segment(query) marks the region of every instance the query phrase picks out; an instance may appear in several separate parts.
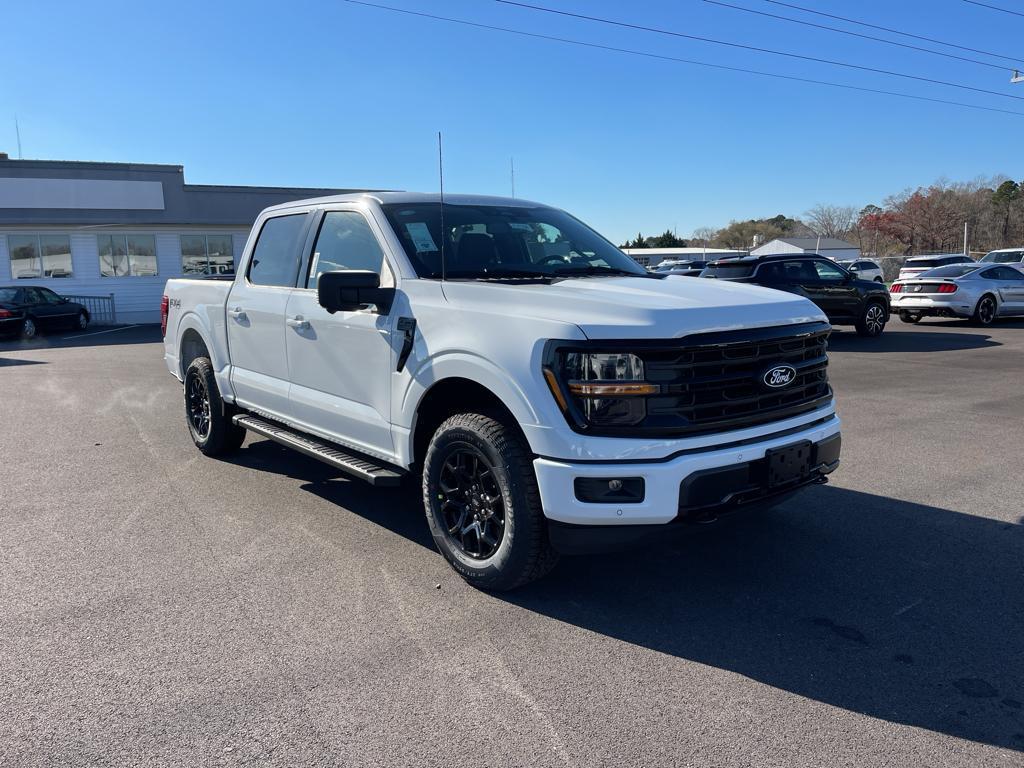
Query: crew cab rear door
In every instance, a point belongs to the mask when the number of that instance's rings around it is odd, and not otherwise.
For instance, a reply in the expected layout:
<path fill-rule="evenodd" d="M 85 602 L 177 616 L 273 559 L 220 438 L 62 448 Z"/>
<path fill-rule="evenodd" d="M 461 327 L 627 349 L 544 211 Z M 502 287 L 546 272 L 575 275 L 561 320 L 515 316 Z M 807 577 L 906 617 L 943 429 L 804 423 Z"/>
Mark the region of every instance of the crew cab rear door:
<path fill-rule="evenodd" d="M 386 249 L 378 224 L 357 205 L 337 204 L 315 214 L 299 286 L 288 301 L 286 316 L 286 347 L 291 385 L 289 411 L 294 421 L 308 431 L 360 450 L 390 458 L 395 453 L 390 420 L 391 375 L 397 358 L 392 342 L 393 313 L 382 313 L 375 307 L 329 313 L 319 304 L 317 290 L 319 275 L 328 271 L 366 270 L 380 274 L 380 287 L 394 287 L 394 274 L 385 255 Z"/>
<path fill-rule="evenodd" d="M 231 368 L 231 382 L 238 404 L 287 420 L 288 406 L 289 374 L 285 340 L 286 336 L 285 313 L 288 301 L 294 291 L 300 262 L 301 248 L 311 216 L 308 209 L 295 212 L 290 210 L 256 222 L 260 228 L 251 254 L 242 272 L 237 277 L 227 298 L 226 322 Z"/>

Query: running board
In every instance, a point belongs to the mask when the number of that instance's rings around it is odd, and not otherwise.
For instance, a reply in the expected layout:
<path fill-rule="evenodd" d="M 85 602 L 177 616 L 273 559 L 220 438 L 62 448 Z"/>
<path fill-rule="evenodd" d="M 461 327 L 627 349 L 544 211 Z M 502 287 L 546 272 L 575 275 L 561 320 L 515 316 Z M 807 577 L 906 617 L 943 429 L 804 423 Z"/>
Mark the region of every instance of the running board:
<path fill-rule="evenodd" d="M 391 468 L 369 457 L 344 450 L 339 447 L 288 427 L 259 417 L 247 414 L 240 414 L 233 417 L 233 423 L 273 441 L 330 465 L 343 472 L 376 486 L 398 486 L 404 473 L 397 468 Z"/>

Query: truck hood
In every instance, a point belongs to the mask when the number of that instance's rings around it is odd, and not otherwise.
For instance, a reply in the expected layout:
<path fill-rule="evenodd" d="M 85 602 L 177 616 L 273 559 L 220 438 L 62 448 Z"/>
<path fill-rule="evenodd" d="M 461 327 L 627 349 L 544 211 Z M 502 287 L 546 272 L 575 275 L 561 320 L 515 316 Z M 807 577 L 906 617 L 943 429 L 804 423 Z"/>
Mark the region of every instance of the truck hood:
<path fill-rule="evenodd" d="M 820 309 L 807 299 L 791 294 L 758 286 L 694 277 L 670 276 L 663 279 L 626 277 L 572 278 L 549 284 L 520 284 L 448 281 L 442 285 L 446 299 L 457 307 L 503 315 L 511 321 L 520 316 L 539 318 L 576 325 L 591 339 L 673 338 L 699 333 L 774 326 L 827 320 Z"/>

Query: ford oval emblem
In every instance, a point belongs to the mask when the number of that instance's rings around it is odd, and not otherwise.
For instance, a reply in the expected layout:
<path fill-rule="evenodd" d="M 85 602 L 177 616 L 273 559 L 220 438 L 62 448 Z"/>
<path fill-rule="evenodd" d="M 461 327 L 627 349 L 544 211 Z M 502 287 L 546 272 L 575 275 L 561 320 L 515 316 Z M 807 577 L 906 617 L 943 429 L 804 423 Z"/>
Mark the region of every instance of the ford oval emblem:
<path fill-rule="evenodd" d="M 763 377 L 763 381 L 766 386 L 772 388 L 782 388 L 787 386 L 793 382 L 796 378 L 797 373 L 795 367 L 788 365 L 781 365 L 772 368 L 766 371 Z"/>

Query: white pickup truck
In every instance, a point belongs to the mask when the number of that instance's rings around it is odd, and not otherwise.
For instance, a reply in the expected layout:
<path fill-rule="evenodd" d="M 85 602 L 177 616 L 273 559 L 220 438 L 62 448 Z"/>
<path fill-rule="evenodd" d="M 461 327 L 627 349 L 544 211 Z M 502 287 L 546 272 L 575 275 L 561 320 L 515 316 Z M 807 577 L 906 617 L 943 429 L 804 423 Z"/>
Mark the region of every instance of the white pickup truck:
<path fill-rule="evenodd" d="M 840 426 L 827 376 L 828 323 L 819 309 L 805 298 L 754 286 L 648 273 L 601 236 L 562 210 L 518 199 L 377 192 L 322 198 L 268 208 L 257 218 L 233 279 L 171 279 L 162 299 L 166 365 L 183 384 L 186 421 L 196 446 L 208 456 L 238 450 L 248 430 L 377 485 L 397 484 L 406 476 L 420 477 L 426 517 L 438 549 L 466 580 L 484 589 L 510 589 L 546 574 L 560 554 L 611 546 L 739 507 L 764 505 L 808 484 L 821 483 L 839 464 Z"/>

